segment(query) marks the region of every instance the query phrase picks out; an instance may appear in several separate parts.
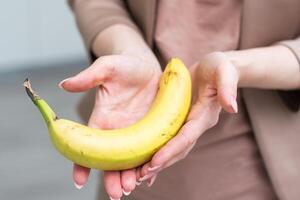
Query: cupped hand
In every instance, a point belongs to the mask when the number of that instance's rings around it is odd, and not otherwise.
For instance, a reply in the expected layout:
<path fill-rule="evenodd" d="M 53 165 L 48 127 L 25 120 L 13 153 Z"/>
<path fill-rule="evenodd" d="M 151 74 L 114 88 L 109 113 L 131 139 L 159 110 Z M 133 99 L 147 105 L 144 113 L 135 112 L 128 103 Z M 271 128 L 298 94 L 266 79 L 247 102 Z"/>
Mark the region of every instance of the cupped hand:
<path fill-rule="evenodd" d="M 111 55 L 98 58 L 90 67 L 73 77 L 66 79 L 59 84 L 63 89 L 72 92 L 80 92 L 88 90 L 97 86 L 96 97 L 94 107 L 88 123 L 90 127 L 105 129 L 112 129 L 125 127 L 135 122 L 139 119 L 143 117 L 148 110 L 157 92 L 159 79 L 161 74 L 161 70 L 157 61 L 151 57 L 147 58 L 124 55 Z M 139 169 L 132 169 L 121 171 L 104 171 L 103 178 L 105 188 L 111 199 L 120 199 L 123 193 L 128 194 L 135 188 L 137 179 L 139 179 Z M 89 175 L 90 169 L 74 164 L 73 173 L 73 177 L 76 188 L 81 188 L 87 181 Z"/>
<path fill-rule="evenodd" d="M 239 78 L 239 73 L 237 69 L 225 53 L 215 52 L 204 57 L 201 62 L 197 63 L 190 68 L 193 86 L 193 99 L 191 109 L 186 121 L 176 136 L 172 139 L 153 156 L 151 161 L 143 165 L 140 173 L 141 177 L 139 181 L 147 181 L 149 186 L 151 186 L 156 178 L 159 172 L 186 157 L 193 147 L 200 136 L 207 130 L 212 127 L 217 123 L 220 112 L 222 108 L 230 113 L 238 113 L 238 108 L 236 100 L 237 94 L 237 86 Z"/>

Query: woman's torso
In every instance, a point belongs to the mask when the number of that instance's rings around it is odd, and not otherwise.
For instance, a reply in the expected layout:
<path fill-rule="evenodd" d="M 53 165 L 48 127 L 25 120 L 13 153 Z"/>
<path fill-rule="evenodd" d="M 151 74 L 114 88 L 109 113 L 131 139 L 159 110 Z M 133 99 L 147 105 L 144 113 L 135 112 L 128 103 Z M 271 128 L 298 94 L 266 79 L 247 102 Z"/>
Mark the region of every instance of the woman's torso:
<path fill-rule="evenodd" d="M 186 158 L 178 163 L 162 172 L 157 179 L 155 183 L 150 189 L 145 186 L 140 186 L 131 194 L 130 199 L 144 200 L 149 199 L 187 199 L 191 200 L 202 199 L 212 199 L 216 200 L 221 199 L 276 199 L 275 195 L 268 177 L 255 140 L 250 123 L 247 117 L 245 108 L 242 100 L 239 94 L 238 100 L 239 108 L 239 113 L 234 115 L 223 112 L 221 113 L 219 123 L 200 137 L 195 147 Z M 158 3 L 154 37 L 155 50 L 163 66 L 170 57 L 180 57 L 189 66 L 198 61 L 206 54 L 215 51 L 225 51 L 237 49 L 239 44 L 242 1 L 238 0 L 219 1 L 217 0 L 193 0 L 189 1 L 173 0 L 160 0 Z"/>

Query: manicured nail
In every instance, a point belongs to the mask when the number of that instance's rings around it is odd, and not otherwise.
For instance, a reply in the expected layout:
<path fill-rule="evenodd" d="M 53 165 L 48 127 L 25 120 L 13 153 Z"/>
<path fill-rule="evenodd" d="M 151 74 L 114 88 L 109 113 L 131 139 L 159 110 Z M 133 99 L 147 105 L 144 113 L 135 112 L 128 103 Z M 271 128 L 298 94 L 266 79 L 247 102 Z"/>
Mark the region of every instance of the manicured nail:
<path fill-rule="evenodd" d="M 119 199 L 115 199 L 111 197 L 110 196 L 110 200 L 120 200 L 120 197 Z"/>
<path fill-rule="evenodd" d="M 140 181 L 136 181 L 136 185 L 138 186 L 141 185 L 142 182 Z"/>
<path fill-rule="evenodd" d="M 155 167 L 150 167 L 149 166 L 148 171 L 152 172 L 155 171 L 161 167 L 159 166 L 153 166 Z"/>
<path fill-rule="evenodd" d="M 233 112 L 236 113 L 238 112 L 238 106 L 235 98 L 232 98 L 231 100 L 231 104 L 230 105 Z"/>
<path fill-rule="evenodd" d="M 64 89 L 62 86 L 64 82 L 65 82 L 71 78 L 67 78 L 63 80 L 58 84 L 58 85 L 60 89 Z"/>
<path fill-rule="evenodd" d="M 131 193 L 131 191 L 127 192 L 124 190 L 123 189 L 123 193 L 126 197 L 127 196 Z"/>
<path fill-rule="evenodd" d="M 146 180 L 153 176 L 154 173 L 150 173 L 140 178 L 139 179 L 138 181 L 141 182 Z"/>
<path fill-rule="evenodd" d="M 153 175 L 155 176 L 151 177 L 150 181 L 148 181 L 147 186 L 150 187 L 152 186 L 157 176 L 158 175 Z"/>
<path fill-rule="evenodd" d="M 75 187 L 80 190 L 81 189 L 82 189 L 84 185 L 80 185 L 74 182 Z"/>

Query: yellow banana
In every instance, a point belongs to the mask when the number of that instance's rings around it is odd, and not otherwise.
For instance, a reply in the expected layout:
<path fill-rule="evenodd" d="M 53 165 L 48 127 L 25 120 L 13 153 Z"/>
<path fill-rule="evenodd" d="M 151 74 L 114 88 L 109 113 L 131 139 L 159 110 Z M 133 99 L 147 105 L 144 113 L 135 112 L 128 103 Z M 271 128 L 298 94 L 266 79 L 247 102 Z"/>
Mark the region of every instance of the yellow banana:
<path fill-rule="evenodd" d="M 24 84 L 27 93 L 38 108 L 46 121 L 51 139 L 54 145 L 59 152 L 68 159 L 82 166 L 98 169 L 107 170 L 122 170 L 136 167 L 150 160 L 153 155 L 157 151 L 173 137 L 175 136 L 185 120 L 189 110 L 191 101 L 191 79 L 188 71 L 183 63 L 178 58 L 173 58 L 168 64 L 162 75 L 160 80 L 158 93 L 152 105 L 146 115 L 136 123 L 125 128 L 110 130 L 103 130 L 91 128 L 69 120 L 63 119 L 58 119 L 50 106 L 33 91 L 28 80 L 25 80 Z"/>

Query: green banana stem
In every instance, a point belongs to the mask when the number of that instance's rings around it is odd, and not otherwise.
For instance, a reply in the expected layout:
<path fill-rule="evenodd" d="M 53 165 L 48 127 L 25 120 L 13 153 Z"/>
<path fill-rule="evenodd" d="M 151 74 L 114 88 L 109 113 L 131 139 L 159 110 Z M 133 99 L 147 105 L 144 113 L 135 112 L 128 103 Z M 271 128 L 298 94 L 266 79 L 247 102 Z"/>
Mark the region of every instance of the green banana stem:
<path fill-rule="evenodd" d="M 38 96 L 36 92 L 33 91 L 30 82 L 28 78 L 24 81 L 23 86 L 24 86 L 27 93 L 30 98 L 37 107 L 41 113 L 43 117 L 47 124 L 48 125 L 50 124 L 57 119 L 57 117 L 53 110 L 51 108 L 46 101 L 42 99 Z"/>

